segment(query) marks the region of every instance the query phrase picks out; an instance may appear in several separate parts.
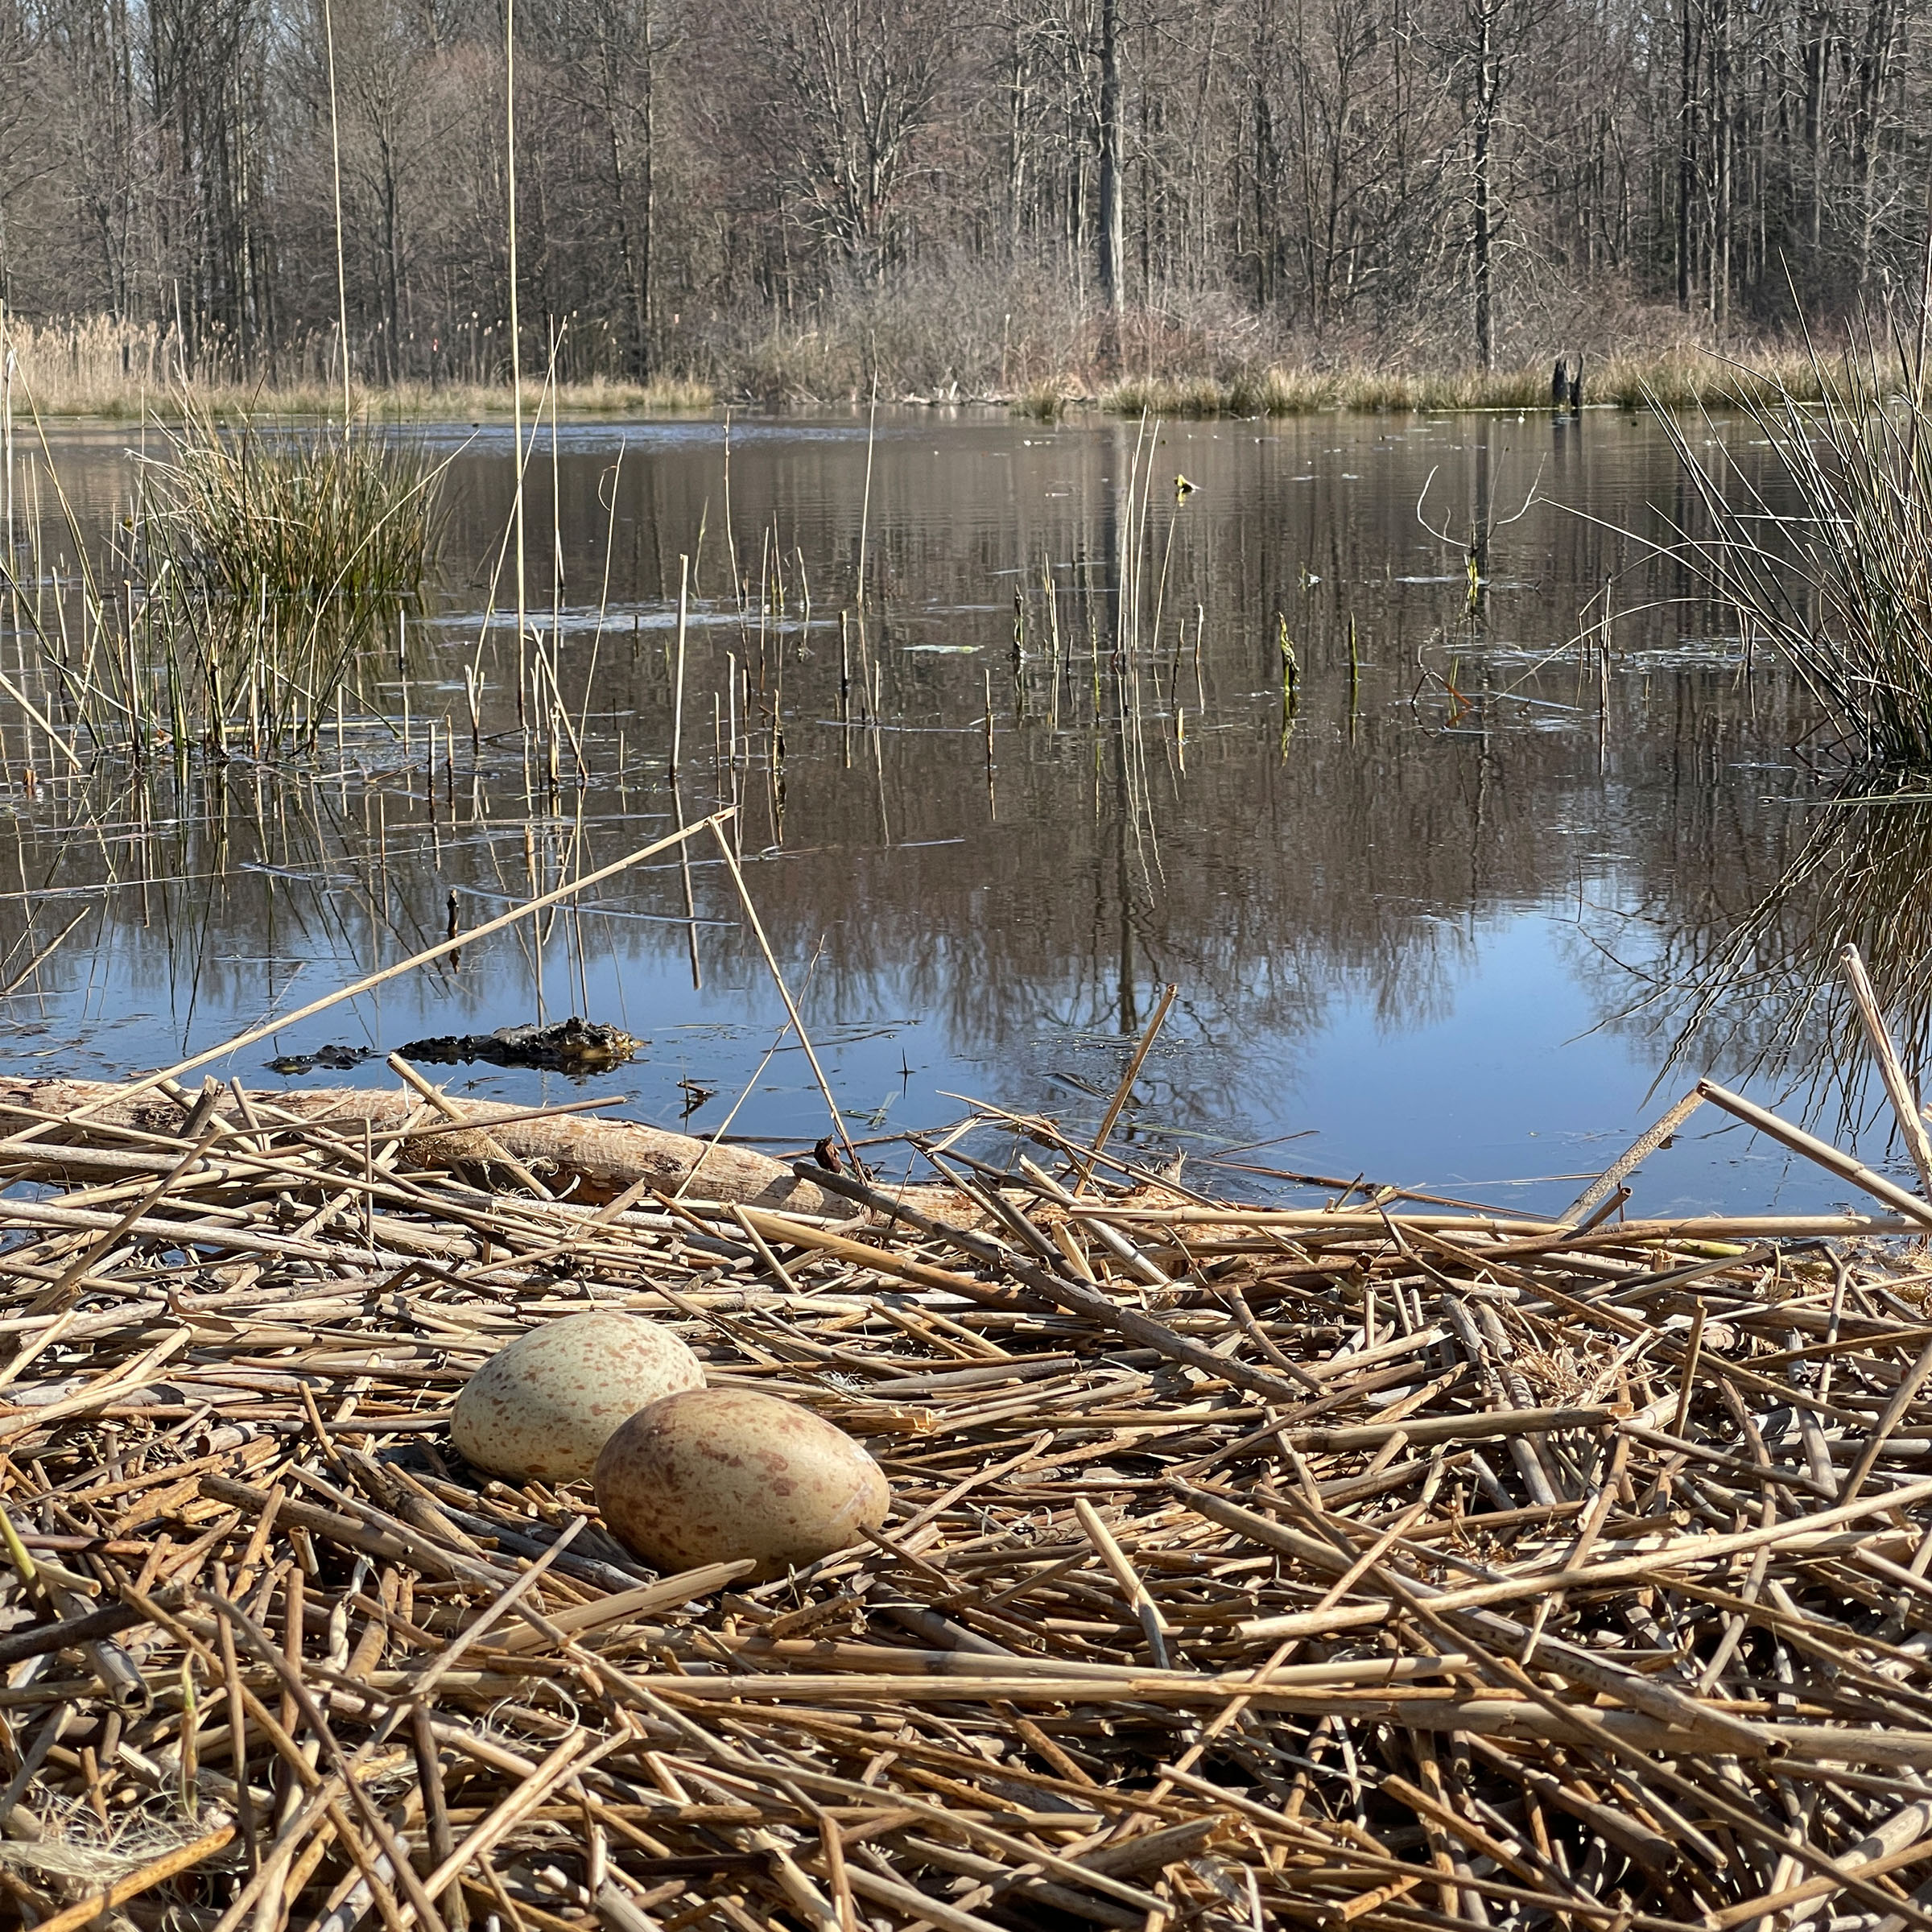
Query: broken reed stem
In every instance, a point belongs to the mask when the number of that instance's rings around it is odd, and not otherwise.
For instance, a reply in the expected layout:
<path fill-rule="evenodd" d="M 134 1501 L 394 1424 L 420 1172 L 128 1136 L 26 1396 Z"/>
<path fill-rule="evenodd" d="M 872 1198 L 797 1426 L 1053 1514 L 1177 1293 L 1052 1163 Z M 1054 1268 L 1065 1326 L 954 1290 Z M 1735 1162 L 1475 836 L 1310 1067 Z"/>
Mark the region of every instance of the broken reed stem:
<path fill-rule="evenodd" d="M 1858 947 L 1848 943 L 1840 948 L 1838 957 L 1890 1100 L 1901 1135 L 1919 1176 L 1922 1195 L 1932 1201 L 1932 1137 L 1929 1137 L 1919 1104 L 1890 1034 Z"/>
<path fill-rule="evenodd" d="M 1932 1227 L 1932 1203 L 1919 1199 L 1885 1177 L 1775 1115 L 1707 1079 L 1699 1084 L 1698 1092 L 1782 1145 L 1804 1155 L 1923 1226 Z"/>
<path fill-rule="evenodd" d="M 728 811 L 705 822 L 713 831 L 758 946 L 786 1010 L 793 1030 L 806 1054 L 842 1148 L 855 1174 L 863 1170 L 819 1058 L 772 949 L 730 843 L 724 836 L 723 821 L 731 815 Z"/>
<path fill-rule="evenodd" d="M 1127 1103 L 1143 1066 L 1178 993 L 1179 986 L 1170 984 L 1164 986 L 1154 1011 L 1144 1030 L 1095 1135 L 1088 1156 L 1083 1165 L 1075 1191 L 1076 1194 L 1089 1183 L 1094 1161 L 1098 1158 Z"/>
<path fill-rule="evenodd" d="M 688 555 L 679 554 L 679 587 L 676 625 L 673 723 L 669 773 L 675 782 L 680 770 L 686 666 L 686 654 L 690 568 Z"/>

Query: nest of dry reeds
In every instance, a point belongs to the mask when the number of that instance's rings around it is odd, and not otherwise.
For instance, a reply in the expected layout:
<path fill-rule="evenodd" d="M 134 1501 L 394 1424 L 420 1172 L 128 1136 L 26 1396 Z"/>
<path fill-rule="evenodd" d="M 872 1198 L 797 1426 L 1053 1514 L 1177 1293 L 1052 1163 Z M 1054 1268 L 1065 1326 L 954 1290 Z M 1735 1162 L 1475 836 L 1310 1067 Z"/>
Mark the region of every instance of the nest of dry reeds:
<path fill-rule="evenodd" d="M 1919 1926 L 1932 1893 L 1932 1340 L 1914 1209 L 1887 1222 L 1544 1220 L 1385 1192 L 1287 1210 L 1207 1199 L 1070 1146 L 1043 1120 L 1009 1171 L 934 1147 L 917 1207 L 848 1175 L 827 1183 L 871 1218 L 843 1221 L 632 1189 L 597 1209 L 552 1196 L 555 1174 L 500 1195 L 422 1163 L 407 1125 L 340 1133 L 238 1090 L 60 1117 L 15 1089 L 6 1104 L 0 1577 L 0 1898 L 43 1932 L 101 1923 L 221 1932 L 694 1928 L 1270 1927 Z M 446 1428 L 453 1394 L 491 1351 L 529 1326 L 597 1303 L 674 1324 L 720 1380 L 786 1393 L 862 1437 L 890 1476 L 896 1509 L 877 1538 L 773 1583 L 651 1572 L 604 1531 L 586 1488 L 509 1487 L 463 1464 Z"/>

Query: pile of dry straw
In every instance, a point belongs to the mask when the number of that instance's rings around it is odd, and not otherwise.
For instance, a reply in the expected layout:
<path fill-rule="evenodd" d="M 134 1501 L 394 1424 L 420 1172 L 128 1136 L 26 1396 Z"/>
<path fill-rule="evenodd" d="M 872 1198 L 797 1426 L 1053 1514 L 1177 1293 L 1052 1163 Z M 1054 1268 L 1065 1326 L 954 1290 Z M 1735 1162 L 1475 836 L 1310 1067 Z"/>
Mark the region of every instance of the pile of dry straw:
<path fill-rule="evenodd" d="M 1893 1927 L 1932 1924 L 1932 1344 L 1918 1198 L 1830 1156 L 1885 1197 L 1885 1220 L 1627 1221 L 1617 1174 L 1561 1221 L 1384 1192 L 1290 1212 L 1204 1199 L 1024 1121 L 1010 1172 L 933 1144 L 916 1195 L 736 1155 L 689 1173 L 697 1144 L 552 1112 L 458 1131 L 424 1089 L 278 1098 L 149 1083 L 144 1092 L 24 1083 L 2 1093 L 0 1344 L 0 1897 L 43 1932 L 94 1922 L 205 1932 L 736 1928 L 1435 1926 Z M 720 1381 L 782 1392 L 865 1439 L 897 1498 L 884 1533 L 782 1580 L 650 1573 L 601 1528 L 587 1487 L 512 1488 L 465 1466 L 448 1443 L 448 1409 L 466 1377 L 508 1337 L 593 1303 L 673 1324 Z"/>

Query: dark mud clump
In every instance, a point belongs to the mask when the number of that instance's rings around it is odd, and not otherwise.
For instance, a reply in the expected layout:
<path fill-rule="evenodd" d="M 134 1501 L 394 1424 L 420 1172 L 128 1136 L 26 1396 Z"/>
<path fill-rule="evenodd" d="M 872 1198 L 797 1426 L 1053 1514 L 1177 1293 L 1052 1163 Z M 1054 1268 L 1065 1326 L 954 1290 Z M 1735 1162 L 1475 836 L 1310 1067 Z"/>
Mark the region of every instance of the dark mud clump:
<path fill-rule="evenodd" d="M 490 1034 L 440 1036 L 413 1042 L 402 1049 L 404 1058 L 433 1065 L 481 1061 L 493 1064 L 583 1074 L 618 1065 L 632 1058 L 638 1044 L 633 1036 L 615 1026 L 587 1022 L 575 1017 L 547 1026 L 529 1025 L 500 1029 Z"/>
<path fill-rule="evenodd" d="M 435 1036 L 407 1043 L 400 1049 L 402 1057 L 415 1063 L 444 1065 L 483 1062 L 502 1067 L 530 1068 L 582 1075 L 618 1066 L 633 1058 L 639 1042 L 621 1028 L 585 1021 L 574 1016 L 561 1022 L 505 1027 L 487 1034 Z M 308 1055 L 283 1056 L 267 1063 L 272 1071 L 286 1075 L 354 1067 L 378 1052 L 374 1048 L 329 1046 Z"/>
<path fill-rule="evenodd" d="M 266 1063 L 270 1070 L 285 1075 L 299 1075 L 318 1071 L 344 1071 L 351 1069 L 376 1055 L 377 1049 L 332 1044 L 325 1046 L 310 1054 L 282 1055 Z"/>

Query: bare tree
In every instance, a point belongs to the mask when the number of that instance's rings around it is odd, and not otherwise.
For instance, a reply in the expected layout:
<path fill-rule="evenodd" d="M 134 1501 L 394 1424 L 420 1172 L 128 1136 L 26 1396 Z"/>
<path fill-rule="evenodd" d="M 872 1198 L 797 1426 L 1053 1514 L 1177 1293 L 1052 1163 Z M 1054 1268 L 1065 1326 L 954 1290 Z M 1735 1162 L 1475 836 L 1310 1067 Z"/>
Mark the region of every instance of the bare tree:
<path fill-rule="evenodd" d="M 870 277 L 882 275 L 892 250 L 902 197 L 919 167 L 919 145 L 943 113 L 945 84 L 961 38 L 963 21 L 953 0 L 762 0 L 743 14 L 742 33 L 767 85 L 760 115 L 775 161 L 787 172 L 829 245 Z"/>
<path fill-rule="evenodd" d="M 1712 338 L 1789 325 L 1792 288 L 1822 317 L 1916 289 L 1932 138 L 1932 0 L 753 0 L 721 10 L 680 0 L 518 0 L 523 307 L 557 342 L 564 377 L 716 367 L 750 383 L 848 389 L 877 349 L 914 380 L 985 382 L 1096 359 L 1095 345 L 1220 365 L 1289 354 L 1385 354 L 1492 364 L 1650 326 L 1667 307 Z M 312 0 L 0 0 L 0 267 L 15 307 L 182 323 L 192 355 L 239 369 L 295 366 L 336 325 L 328 130 Z M 502 368 L 506 325 L 500 0 L 334 0 L 349 316 L 357 367 L 382 379 Z M 774 374 L 758 359 L 780 336 L 802 345 L 799 366 Z"/>

